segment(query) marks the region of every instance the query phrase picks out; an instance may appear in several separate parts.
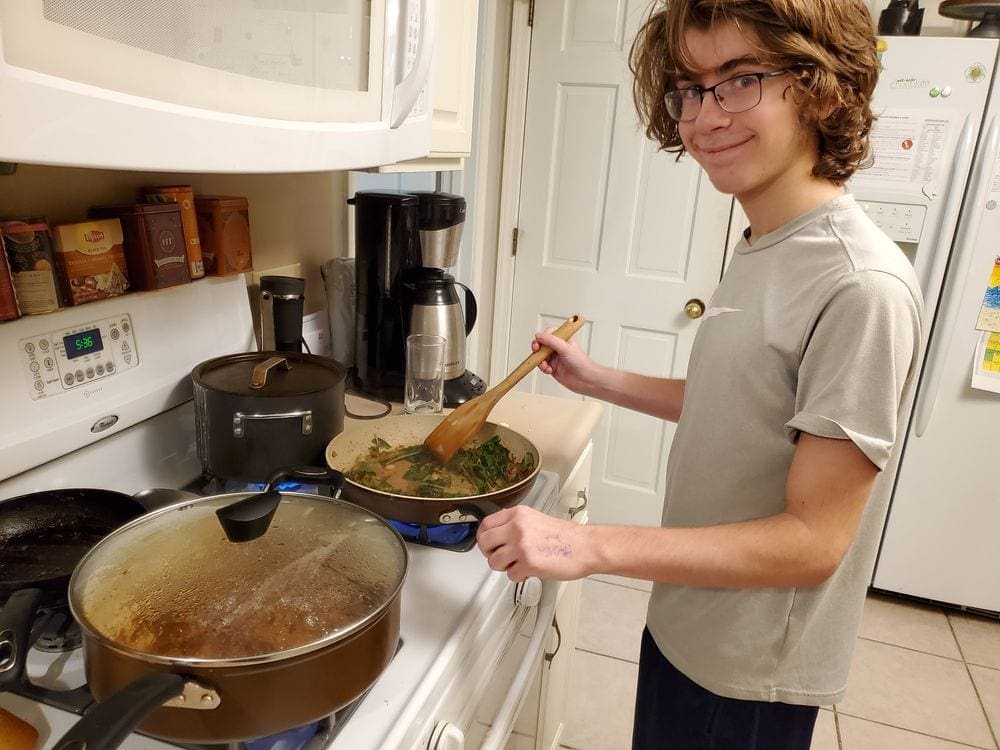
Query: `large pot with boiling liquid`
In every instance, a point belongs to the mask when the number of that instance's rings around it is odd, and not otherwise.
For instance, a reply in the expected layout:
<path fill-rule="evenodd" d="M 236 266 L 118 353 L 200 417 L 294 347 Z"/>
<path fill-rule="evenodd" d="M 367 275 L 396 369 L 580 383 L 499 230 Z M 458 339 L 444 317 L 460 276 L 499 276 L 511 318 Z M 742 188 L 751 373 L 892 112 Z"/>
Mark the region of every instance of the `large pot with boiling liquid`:
<path fill-rule="evenodd" d="M 55 748 L 71 748 L 82 739 L 88 748 L 113 747 L 134 727 L 158 738 L 185 743 L 229 743 L 273 735 L 326 717 L 363 694 L 389 663 L 398 645 L 401 590 L 408 557 L 400 535 L 376 514 L 346 502 L 306 493 L 228 493 L 179 503 L 138 518 L 106 537 L 79 563 L 69 584 L 69 603 L 82 628 L 87 681 L 98 703 Z M 234 542 L 231 523 L 247 524 L 247 508 L 263 500 L 274 510 L 262 536 Z"/>

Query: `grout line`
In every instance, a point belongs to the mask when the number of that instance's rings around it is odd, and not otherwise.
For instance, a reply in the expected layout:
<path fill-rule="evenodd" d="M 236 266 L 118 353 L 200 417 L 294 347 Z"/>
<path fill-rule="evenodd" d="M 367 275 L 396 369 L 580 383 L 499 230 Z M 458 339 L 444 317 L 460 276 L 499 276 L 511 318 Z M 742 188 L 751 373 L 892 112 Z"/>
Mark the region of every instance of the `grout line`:
<path fill-rule="evenodd" d="M 844 713 L 843 715 L 862 721 L 902 731 L 929 738 L 948 742 L 962 747 L 975 748 L 975 750 L 990 750 L 979 745 L 972 745 L 966 742 L 935 735 L 905 727 L 852 714 Z"/>
<path fill-rule="evenodd" d="M 838 750 L 844 750 L 843 745 L 842 732 L 841 734 L 839 713 L 836 705 L 832 706 L 835 725 L 835 732 Z"/>
<path fill-rule="evenodd" d="M 647 594 L 651 594 L 650 590 L 636 586 L 632 586 L 627 584 L 615 582 L 591 577 L 587 576 L 585 580 L 596 583 L 622 588 Z"/>
<path fill-rule="evenodd" d="M 970 666 L 964 654 L 961 643 L 955 631 L 950 617 L 945 616 L 960 653 L 962 657 L 962 661 L 980 706 L 994 742 L 994 750 L 998 747 L 998 738 L 997 731 L 991 722 L 979 689 L 971 672 Z"/>
<path fill-rule="evenodd" d="M 923 650 L 891 642 L 858 635 L 858 640 L 864 640 L 873 643 L 889 646 L 916 653 L 927 655 L 961 663 L 965 663 L 963 658 L 959 657 L 946 656 L 938 653 Z"/>
<path fill-rule="evenodd" d="M 612 655 L 594 651 L 577 646 L 575 649 L 577 651 L 611 659 L 627 664 L 638 666 L 638 661 L 623 658 Z"/>

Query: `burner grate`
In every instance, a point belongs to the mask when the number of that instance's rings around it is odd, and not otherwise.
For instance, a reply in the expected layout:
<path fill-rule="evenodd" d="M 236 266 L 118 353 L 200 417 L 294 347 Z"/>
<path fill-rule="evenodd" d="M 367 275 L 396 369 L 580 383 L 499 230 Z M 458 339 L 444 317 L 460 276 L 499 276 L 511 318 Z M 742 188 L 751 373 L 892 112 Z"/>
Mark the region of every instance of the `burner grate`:
<path fill-rule="evenodd" d="M 473 548 L 476 543 L 476 531 L 478 523 L 466 523 L 431 525 L 411 524 L 389 519 L 389 523 L 395 528 L 406 541 L 426 546 L 460 552 L 464 552 Z"/>

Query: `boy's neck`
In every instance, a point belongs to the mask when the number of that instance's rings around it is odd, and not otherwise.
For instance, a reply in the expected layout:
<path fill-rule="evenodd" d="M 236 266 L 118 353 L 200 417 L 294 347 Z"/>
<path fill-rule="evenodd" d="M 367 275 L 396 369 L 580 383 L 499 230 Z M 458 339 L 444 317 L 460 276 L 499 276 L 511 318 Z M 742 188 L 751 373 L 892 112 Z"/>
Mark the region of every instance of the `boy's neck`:
<path fill-rule="evenodd" d="M 789 179 L 770 185 L 766 191 L 756 195 L 737 196 L 743 210 L 750 222 L 751 231 L 746 240 L 752 245 L 757 239 L 777 229 L 790 221 L 843 194 L 844 188 L 824 178 L 818 178 L 810 175 L 805 179 Z"/>

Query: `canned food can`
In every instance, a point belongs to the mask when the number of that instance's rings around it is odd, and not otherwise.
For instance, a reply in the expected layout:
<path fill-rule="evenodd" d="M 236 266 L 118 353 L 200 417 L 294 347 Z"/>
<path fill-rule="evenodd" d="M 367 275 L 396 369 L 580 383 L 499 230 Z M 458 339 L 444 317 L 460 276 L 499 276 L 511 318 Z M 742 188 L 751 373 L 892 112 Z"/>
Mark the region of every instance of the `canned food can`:
<path fill-rule="evenodd" d="M 189 186 L 181 185 L 179 186 L 160 186 L 144 188 L 142 192 L 144 202 L 152 203 L 176 203 L 180 207 L 182 228 L 190 276 L 193 280 L 205 277 L 205 270 L 200 238 L 193 189 Z"/>
<path fill-rule="evenodd" d="M 0 223 L 0 234 L 3 238 L 16 296 L 21 313 L 28 315 L 52 312 L 60 308 L 60 295 L 57 280 L 55 259 L 51 243 L 48 221 L 41 216 L 21 219 L 5 220 Z"/>

